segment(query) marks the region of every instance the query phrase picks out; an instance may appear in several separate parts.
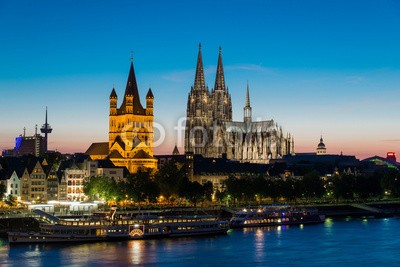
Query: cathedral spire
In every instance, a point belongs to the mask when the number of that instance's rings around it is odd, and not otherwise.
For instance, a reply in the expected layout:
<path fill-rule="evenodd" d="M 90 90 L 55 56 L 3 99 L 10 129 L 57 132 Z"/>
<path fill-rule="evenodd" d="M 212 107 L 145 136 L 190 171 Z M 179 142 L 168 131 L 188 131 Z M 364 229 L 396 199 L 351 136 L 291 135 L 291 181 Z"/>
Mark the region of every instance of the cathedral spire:
<path fill-rule="evenodd" d="M 219 47 L 219 52 L 217 68 L 216 78 L 215 83 L 214 90 L 225 90 L 225 83 L 223 66 L 222 59 L 222 49 L 223 48 Z"/>
<path fill-rule="evenodd" d="M 244 109 L 244 122 L 249 123 L 252 121 L 252 109 L 250 105 L 249 88 L 248 82 L 247 81 L 246 96 L 246 103 Z"/>
<path fill-rule="evenodd" d="M 250 103 L 249 90 L 249 85 L 247 80 L 246 98 L 246 103 L 245 107 L 250 107 Z"/>
<path fill-rule="evenodd" d="M 195 80 L 194 85 L 194 90 L 206 90 L 204 72 L 202 57 L 201 48 L 201 43 L 199 43 L 199 49 L 197 63 Z"/>

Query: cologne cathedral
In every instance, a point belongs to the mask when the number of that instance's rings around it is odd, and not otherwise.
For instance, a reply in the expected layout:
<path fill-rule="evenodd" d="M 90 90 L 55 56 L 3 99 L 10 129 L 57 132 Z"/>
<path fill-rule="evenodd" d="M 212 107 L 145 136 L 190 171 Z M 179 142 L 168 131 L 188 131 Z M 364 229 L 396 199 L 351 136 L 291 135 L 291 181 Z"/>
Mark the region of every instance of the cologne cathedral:
<path fill-rule="evenodd" d="M 249 89 L 248 84 L 246 90 L 246 97 L 244 109 L 244 121 L 232 121 L 232 110 L 231 97 L 228 88 L 225 84 L 221 47 L 219 51 L 216 76 L 214 87 L 211 91 L 206 85 L 200 44 L 199 46 L 196 71 L 194 84 L 191 88 L 188 98 L 187 109 L 187 115 L 185 137 L 185 152 L 196 154 L 200 154 L 204 157 L 216 158 L 225 157 L 231 160 L 236 160 L 241 162 L 262 163 L 267 163 L 272 159 L 278 159 L 287 154 L 294 154 L 294 138 L 289 133 L 284 134 L 281 127 L 273 120 L 261 121 L 252 122 L 252 109 L 250 105 Z"/>

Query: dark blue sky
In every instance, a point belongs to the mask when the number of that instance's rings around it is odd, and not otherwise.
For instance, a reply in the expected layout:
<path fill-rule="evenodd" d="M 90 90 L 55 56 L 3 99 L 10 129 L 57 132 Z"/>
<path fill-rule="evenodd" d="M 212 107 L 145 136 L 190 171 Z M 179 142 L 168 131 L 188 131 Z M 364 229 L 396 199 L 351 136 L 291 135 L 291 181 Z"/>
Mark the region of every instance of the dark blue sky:
<path fill-rule="evenodd" d="M 142 100 L 149 86 L 154 89 L 156 119 L 166 130 L 166 140 L 158 151 L 169 153 L 175 143 L 179 143 L 174 127 L 181 116 L 185 116 L 187 95 L 194 78 L 198 43 L 203 43 L 203 59 L 206 69 L 206 81 L 211 89 L 214 84 L 218 47 L 222 45 L 226 79 L 232 96 L 235 120 L 242 120 L 246 81 L 249 80 L 254 118 L 275 119 L 287 130 L 295 135 L 297 151 L 313 151 L 321 133 L 325 136 L 328 153 L 353 153 L 363 156 L 384 153 L 388 150 L 399 150 L 400 128 L 397 123 L 400 91 L 400 1 L 160 1 L 2 1 L 0 3 L 0 113 L 0 148 L 12 147 L 14 137 L 22 132 L 24 126 L 33 134 L 35 124 L 43 123 L 44 106 L 49 106 L 50 121 L 54 129 L 50 147 L 65 152 L 84 151 L 92 141 L 107 140 L 108 114 L 108 97 L 113 85 L 122 97 L 129 67 L 130 49 L 134 51 L 135 67 Z"/>

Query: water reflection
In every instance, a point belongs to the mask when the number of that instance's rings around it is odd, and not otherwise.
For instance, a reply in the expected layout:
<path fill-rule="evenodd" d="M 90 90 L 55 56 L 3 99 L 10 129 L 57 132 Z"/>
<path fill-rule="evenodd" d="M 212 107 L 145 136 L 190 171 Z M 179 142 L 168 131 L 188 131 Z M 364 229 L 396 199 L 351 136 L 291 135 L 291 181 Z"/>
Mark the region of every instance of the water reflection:
<path fill-rule="evenodd" d="M 324 224 L 325 228 L 332 228 L 334 222 L 333 222 L 332 218 L 326 218 L 326 219 Z"/>
<path fill-rule="evenodd" d="M 7 243 L 6 245 L 8 249 L 7 251 L 10 258 L 27 259 L 29 263 L 29 266 L 42 266 L 43 264 L 42 260 L 43 260 L 41 251 L 41 247 L 38 245 L 34 245 L 22 246 L 10 247 Z"/>
<path fill-rule="evenodd" d="M 327 219 L 324 225 L 289 226 L 236 229 L 231 231 L 225 236 L 148 240 L 135 240 L 123 242 L 95 243 L 88 244 L 8 246 L 8 243 L 0 239 L 0 266 L 119 266 L 131 266 L 135 265 L 144 266 L 245 266 L 251 265 L 260 266 L 363 266 L 398 266 L 398 259 L 397 255 L 400 248 L 400 230 L 400 219 L 354 219 L 348 222 L 343 219 Z"/>
<path fill-rule="evenodd" d="M 129 250 L 131 258 L 131 262 L 136 265 L 141 264 L 143 264 L 142 259 L 142 252 L 144 249 L 144 242 L 143 242 L 139 240 L 135 240 L 128 243 Z"/>
<path fill-rule="evenodd" d="M 258 262 L 263 260 L 264 259 L 265 243 L 264 232 L 262 229 L 258 228 L 255 233 L 255 253 L 256 261 Z"/>
<path fill-rule="evenodd" d="M 346 222 L 348 222 L 352 220 L 353 218 L 351 216 L 347 216 L 345 219 Z"/>
<path fill-rule="evenodd" d="M 279 232 L 288 230 L 290 226 L 288 225 L 282 225 L 280 226 L 271 226 L 257 227 L 253 227 L 243 228 L 243 233 L 252 233 L 256 232 L 256 233 L 260 230 L 264 232 Z"/>

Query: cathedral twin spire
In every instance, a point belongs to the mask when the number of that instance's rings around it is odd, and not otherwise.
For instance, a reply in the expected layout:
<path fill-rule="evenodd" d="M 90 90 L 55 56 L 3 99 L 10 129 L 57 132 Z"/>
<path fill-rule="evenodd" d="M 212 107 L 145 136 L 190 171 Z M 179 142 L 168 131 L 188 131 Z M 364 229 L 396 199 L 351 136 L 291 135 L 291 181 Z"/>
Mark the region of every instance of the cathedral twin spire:
<path fill-rule="evenodd" d="M 211 121 L 216 120 L 223 120 L 232 121 L 232 111 L 231 98 L 225 84 L 225 80 L 222 59 L 222 50 L 220 46 L 219 52 L 215 83 L 214 87 L 211 92 L 208 89 L 205 82 L 204 69 L 202 57 L 201 43 L 199 47 L 194 85 L 189 95 L 188 104 L 188 118 L 192 115 L 206 119 Z"/>
<path fill-rule="evenodd" d="M 206 87 L 207 89 L 205 82 L 204 70 L 202 57 L 201 44 L 199 44 L 199 49 L 197 62 L 195 79 L 194 86 L 194 90 L 207 90 Z M 216 78 L 214 88 L 214 90 L 226 90 L 225 83 L 224 73 L 222 59 L 222 50 L 220 46 L 219 51 L 219 53 L 218 60 Z"/>

